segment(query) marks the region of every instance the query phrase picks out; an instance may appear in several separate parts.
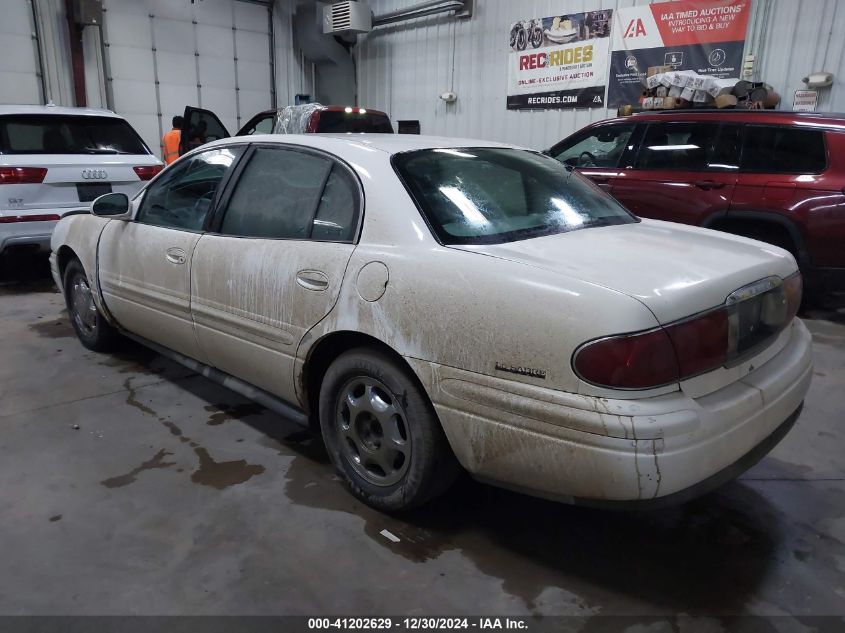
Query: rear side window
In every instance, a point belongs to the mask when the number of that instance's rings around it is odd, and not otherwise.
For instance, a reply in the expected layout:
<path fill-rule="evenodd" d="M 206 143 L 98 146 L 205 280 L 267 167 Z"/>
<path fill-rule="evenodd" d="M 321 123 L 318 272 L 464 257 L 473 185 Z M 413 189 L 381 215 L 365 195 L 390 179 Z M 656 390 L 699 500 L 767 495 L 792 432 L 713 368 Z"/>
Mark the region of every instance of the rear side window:
<path fill-rule="evenodd" d="M 311 238 L 315 240 L 330 241 L 352 241 L 357 227 L 358 190 L 353 178 L 347 171 L 339 165 L 335 164 L 327 182 L 314 220 Z"/>
<path fill-rule="evenodd" d="M 639 151 L 635 165 L 636 168 L 644 169 L 703 171 L 708 169 L 715 140 L 719 131 L 719 124 L 682 122 L 680 123 L 653 123 L 649 125 Z"/>
<path fill-rule="evenodd" d="M 337 241 L 351 241 L 357 224 L 358 210 L 357 187 L 344 169 L 329 158 L 292 149 L 257 147 L 238 181 L 227 207 L 219 232 L 228 235 L 257 238 Z"/>
<path fill-rule="evenodd" d="M 741 169 L 747 172 L 778 173 L 805 173 L 814 174 L 823 172 L 827 166 L 827 157 L 823 131 L 781 126 L 747 126 L 746 130 Z"/>
<path fill-rule="evenodd" d="M 323 110 L 319 114 L 317 133 L 393 133 L 392 125 L 388 117 L 381 113 L 361 113 L 357 111 L 348 112 L 342 111 Z"/>
<path fill-rule="evenodd" d="M 136 154 L 147 155 L 151 153 L 139 136 L 125 120 L 111 117 L 48 115 L 12 115 L 0 117 L 0 151 L 4 154 Z"/>

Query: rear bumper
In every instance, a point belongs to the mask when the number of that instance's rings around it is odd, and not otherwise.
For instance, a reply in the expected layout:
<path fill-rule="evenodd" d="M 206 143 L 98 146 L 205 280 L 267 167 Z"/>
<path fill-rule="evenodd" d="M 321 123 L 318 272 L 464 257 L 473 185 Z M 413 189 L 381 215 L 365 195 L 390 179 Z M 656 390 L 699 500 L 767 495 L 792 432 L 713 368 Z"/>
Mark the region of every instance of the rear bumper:
<path fill-rule="evenodd" d="M 447 368 L 412 362 L 429 391 L 450 444 L 462 465 L 477 478 L 537 495 L 577 504 L 605 505 L 634 502 L 655 504 L 681 502 L 737 475 L 767 452 L 794 422 L 808 389 L 812 373 L 811 338 L 805 326 L 796 319 L 785 347 L 774 357 L 737 382 L 700 398 L 692 398 L 680 391 L 650 399 L 612 400 L 565 393 Z"/>
<path fill-rule="evenodd" d="M 18 246 L 35 246 L 38 250 L 46 252 L 50 250 L 50 241 L 52 233 L 57 221 L 51 221 L 0 223 L 0 252 Z"/>

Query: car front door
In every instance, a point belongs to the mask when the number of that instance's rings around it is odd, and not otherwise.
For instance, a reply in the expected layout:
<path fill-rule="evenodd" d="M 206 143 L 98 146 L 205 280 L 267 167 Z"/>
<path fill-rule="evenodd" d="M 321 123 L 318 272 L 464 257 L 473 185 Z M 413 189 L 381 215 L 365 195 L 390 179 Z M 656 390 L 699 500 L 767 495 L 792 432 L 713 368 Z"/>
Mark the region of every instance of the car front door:
<path fill-rule="evenodd" d="M 179 152 L 180 156 L 204 144 L 212 141 L 230 137 L 231 135 L 215 113 L 205 109 L 186 106 L 183 115 L 183 122 L 181 130 Z"/>
<path fill-rule="evenodd" d="M 631 168 L 622 169 L 612 185 L 612 195 L 634 214 L 644 217 L 698 225 L 727 212 L 736 185 L 739 162 L 741 129 L 739 125 L 695 122 L 659 122 L 650 122 L 643 136 Z"/>
<path fill-rule="evenodd" d="M 294 369 L 297 348 L 305 333 L 325 316 L 335 304 L 343 276 L 357 237 L 362 205 L 360 182 L 347 166 L 327 155 L 296 147 L 273 144 L 252 146 L 217 212 L 210 232 L 199 240 L 193 256 L 191 306 L 200 344 L 211 365 L 290 402 L 295 402 Z"/>
<path fill-rule="evenodd" d="M 575 168 L 605 190 L 610 191 L 614 180 L 618 175 L 622 159 L 633 148 L 629 147 L 635 127 L 635 123 L 615 123 L 597 126 L 581 132 L 566 139 L 551 149 L 547 153 L 561 162 Z"/>
<path fill-rule="evenodd" d="M 166 169 L 144 192 L 133 221 L 112 221 L 104 228 L 99 245 L 99 278 L 105 304 L 123 328 L 133 333 L 198 360 L 204 360 L 195 335 L 190 310 L 190 272 L 192 255 L 225 178 L 242 148 L 234 147 L 209 150 L 186 158 Z"/>

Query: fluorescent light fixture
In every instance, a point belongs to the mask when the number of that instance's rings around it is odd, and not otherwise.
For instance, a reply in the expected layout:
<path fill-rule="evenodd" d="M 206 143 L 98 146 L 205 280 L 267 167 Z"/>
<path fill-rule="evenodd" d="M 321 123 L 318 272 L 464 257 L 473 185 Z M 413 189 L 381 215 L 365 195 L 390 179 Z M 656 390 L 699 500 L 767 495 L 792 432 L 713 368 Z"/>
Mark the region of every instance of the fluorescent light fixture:
<path fill-rule="evenodd" d="M 670 151 L 687 150 L 700 149 L 700 147 L 696 145 L 690 144 L 683 145 L 676 145 L 654 146 L 648 146 L 648 150 L 663 151 Z"/>

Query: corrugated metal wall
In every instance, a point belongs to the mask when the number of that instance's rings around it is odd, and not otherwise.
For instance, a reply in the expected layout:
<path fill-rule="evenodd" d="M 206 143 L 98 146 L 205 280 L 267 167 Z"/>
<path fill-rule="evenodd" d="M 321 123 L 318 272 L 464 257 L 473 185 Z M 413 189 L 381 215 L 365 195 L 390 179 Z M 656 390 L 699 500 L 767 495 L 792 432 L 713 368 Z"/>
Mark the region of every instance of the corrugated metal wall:
<path fill-rule="evenodd" d="M 507 30 L 514 21 L 527 18 L 648 4 L 648 0 L 477 0 L 474 16 L 466 21 L 438 15 L 379 28 L 361 39 L 356 49 L 360 104 L 389 112 L 393 119 L 420 119 L 423 133 L 470 137 L 509 142 L 542 149 L 591 122 L 615 115 L 615 111 L 600 109 L 529 111 L 507 111 L 505 107 L 507 72 Z M 825 69 L 838 74 L 845 49 L 845 1 L 831 0 L 753 0 L 746 51 L 758 54 L 758 73 L 783 95 L 782 108 L 791 109 L 794 90 L 805 88 L 800 80 L 810 72 Z M 845 110 L 845 86 L 839 82 L 831 89 L 822 89 L 819 110 Z M 375 15 L 413 5 L 415 0 L 369 0 Z M 449 105 L 438 97 L 447 90 L 458 94 L 458 102 Z"/>

